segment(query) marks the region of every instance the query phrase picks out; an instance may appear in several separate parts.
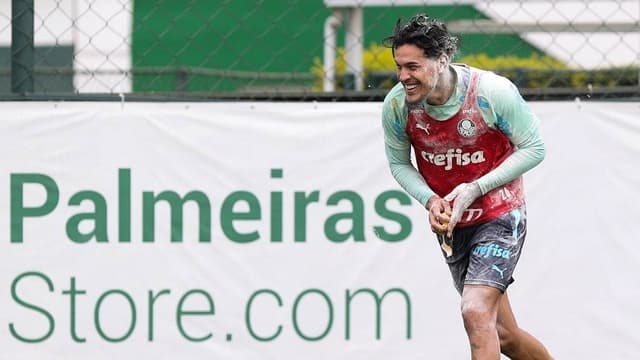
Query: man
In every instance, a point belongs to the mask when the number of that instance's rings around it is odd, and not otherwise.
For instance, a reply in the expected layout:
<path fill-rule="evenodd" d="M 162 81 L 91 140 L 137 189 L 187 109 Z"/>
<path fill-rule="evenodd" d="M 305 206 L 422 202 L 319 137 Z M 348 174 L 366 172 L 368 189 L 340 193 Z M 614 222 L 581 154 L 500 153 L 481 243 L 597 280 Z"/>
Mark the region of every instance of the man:
<path fill-rule="evenodd" d="M 538 340 L 517 326 L 506 291 L 521 252 L 526 232 L 526 219 L 522 175 L 543 160 L 546 151 L 538 132 L 538 120 L 510 81 L 493 73 L 450 62 L 457 48 L 457 39 L 449 34 L 445 24 L 419 13 L 405 24 L 397 23 L 393 35 L 384 41 L 392 49 L 399 82 L 386 96 L 383 109 L 383 124 L 386 153 L 392 174 L 401 186 L 427 209 L 431 230 L 436 233 L 461 299 L 461 312 L 471 348 L 472 359 L 500 359 L 500 351 L 512 359 L 551 359 L 550 354 Z M 410 151 L 414 150 L 417 169 L 412 165 Z"/>

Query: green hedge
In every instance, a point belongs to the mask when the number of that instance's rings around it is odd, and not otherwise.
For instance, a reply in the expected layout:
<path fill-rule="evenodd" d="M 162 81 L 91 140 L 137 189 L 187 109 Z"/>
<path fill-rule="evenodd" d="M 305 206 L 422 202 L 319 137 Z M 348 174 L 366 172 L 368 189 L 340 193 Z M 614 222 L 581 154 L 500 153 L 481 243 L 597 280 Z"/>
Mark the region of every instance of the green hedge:
<path fill-rule="evenodd" d="M 636 66 L 629 66 L 613 67 L 594 70 L 570 69 L 564 63 L 545 55 L 534 54 L 526 58 L 510 56 L 499 56 L 491 57 L 485 54 L 476 54 L 453 60 L 483 69 L 492 70 L 508 78 L 521 88 L 584 88 L 589 86 L 600 87 L 638 86 L 640 69 Z M 364 52 L 365 89 L 390 89 L 397 82 L 394 63 L 389 50 L 379 46 L 373 45 Z M 336 89 L 352 89 L 353 76 L 346 73 L 347 67 L 344 58 L 344 49 L 339 49 L 336 61 L 337 66 Z M 320 91 L 322 82 L 322 64 L 317 59 L 312 70 L 314 77 L 314 88 Z"/>
<path fill-rule="evenodd" d="M 519 88 L 584 88 L 589 86 L 598 87 L 639 86 L 639 79 L 640 67 L 623 67 L 595 70 L 588 70 L 552 69 L 547 70 L 537 69 L 516 68 L 502 69 L 490 69 L 512 80 Z M 395 72 L 369 72 L 367 76 L 367 82 L 369 88 L 382 89 L 389 89 L 397 82 Z"/>

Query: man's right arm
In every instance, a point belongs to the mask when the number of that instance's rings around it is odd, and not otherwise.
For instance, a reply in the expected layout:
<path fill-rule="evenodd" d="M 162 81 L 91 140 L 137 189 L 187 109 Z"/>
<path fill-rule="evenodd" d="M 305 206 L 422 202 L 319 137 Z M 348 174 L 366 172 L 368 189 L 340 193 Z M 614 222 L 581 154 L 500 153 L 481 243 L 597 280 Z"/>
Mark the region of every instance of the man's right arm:
<path fill-rule="evenodd" d="M 405 130 L 406 122 L 406 110 L 401 106 L 397 98 L 387 96 L 384 103 L 383 108 L 382 122 L 384 134 L 385 152 L 389 165 L 391 173 L 395 179 L 402 187 L 406 191 L 421 204 L 426 207 L 428 201 L 434 193 L 429 187 L 422 176 L 412 164 L 410 155 L 411 145 Z"/>
<path fill-rule="evenodd" d="M 388 160 L 391 173 L 397 182 L 413 197 L 421 204 L 425 207 L 429 199 L 434 193 L 428 186 L 421 175 L 411 163 L 408 151 L 394 149 L 386 144 L 385 152 Z"/>

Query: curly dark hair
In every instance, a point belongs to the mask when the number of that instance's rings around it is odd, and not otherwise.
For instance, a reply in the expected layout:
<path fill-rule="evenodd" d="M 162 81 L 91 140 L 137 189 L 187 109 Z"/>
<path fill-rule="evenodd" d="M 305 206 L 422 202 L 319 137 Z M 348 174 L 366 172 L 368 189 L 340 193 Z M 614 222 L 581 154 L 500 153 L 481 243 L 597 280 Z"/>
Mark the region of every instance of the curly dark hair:
<path fill-rule="evenodd" d="M 457 50 L 458 38 L 450 34 L 445 24 L 441 21 L 429 18 L 426 14 L 417 14 L 410 19 L 406 24 L 402 24 L 402 19 L 398 19 L 392 35 L 383 40 L 383 44 L 395 51 L 399 46 L 407 44 L 413 44 L 424 51 L 425 57 L 430 58 L 436 58 L 445 53 L 451 59 Z"/>

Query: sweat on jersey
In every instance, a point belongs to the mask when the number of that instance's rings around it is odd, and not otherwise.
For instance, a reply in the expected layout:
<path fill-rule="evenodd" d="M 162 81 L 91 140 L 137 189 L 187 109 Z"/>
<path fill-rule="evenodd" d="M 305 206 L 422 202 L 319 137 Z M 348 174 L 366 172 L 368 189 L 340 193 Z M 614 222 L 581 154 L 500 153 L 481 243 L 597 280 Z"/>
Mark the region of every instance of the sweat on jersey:
<path fill-rule="evenodd" d="M 543 160 L 545 153 L 544 144 L 538 132 L 538 119 L 520 95 L 516 87 L 507 79 L 491 72 L 483 71 L 459 64 L 451 64 L 455 71 L 457 84 L 449 100 L 443 105 L 436 106 L 423 103 L 410 106 L 405 102 L 405 90 L 400 82 L 390 90 L 384 101 L 382 121 L 385 141 L 385 150 L 392 174 L 401 186 L 424 206 L 433 194 L 443 197 L 460 183 L 477 181 L 483 195 L 470 205 L 460 221 L 459 226 L 481 223 L 492 219 L 522 204 L 524 200 L 521 175 Z M 417 168 L 411 162 L 411 147 L 415 153 Z"/>

